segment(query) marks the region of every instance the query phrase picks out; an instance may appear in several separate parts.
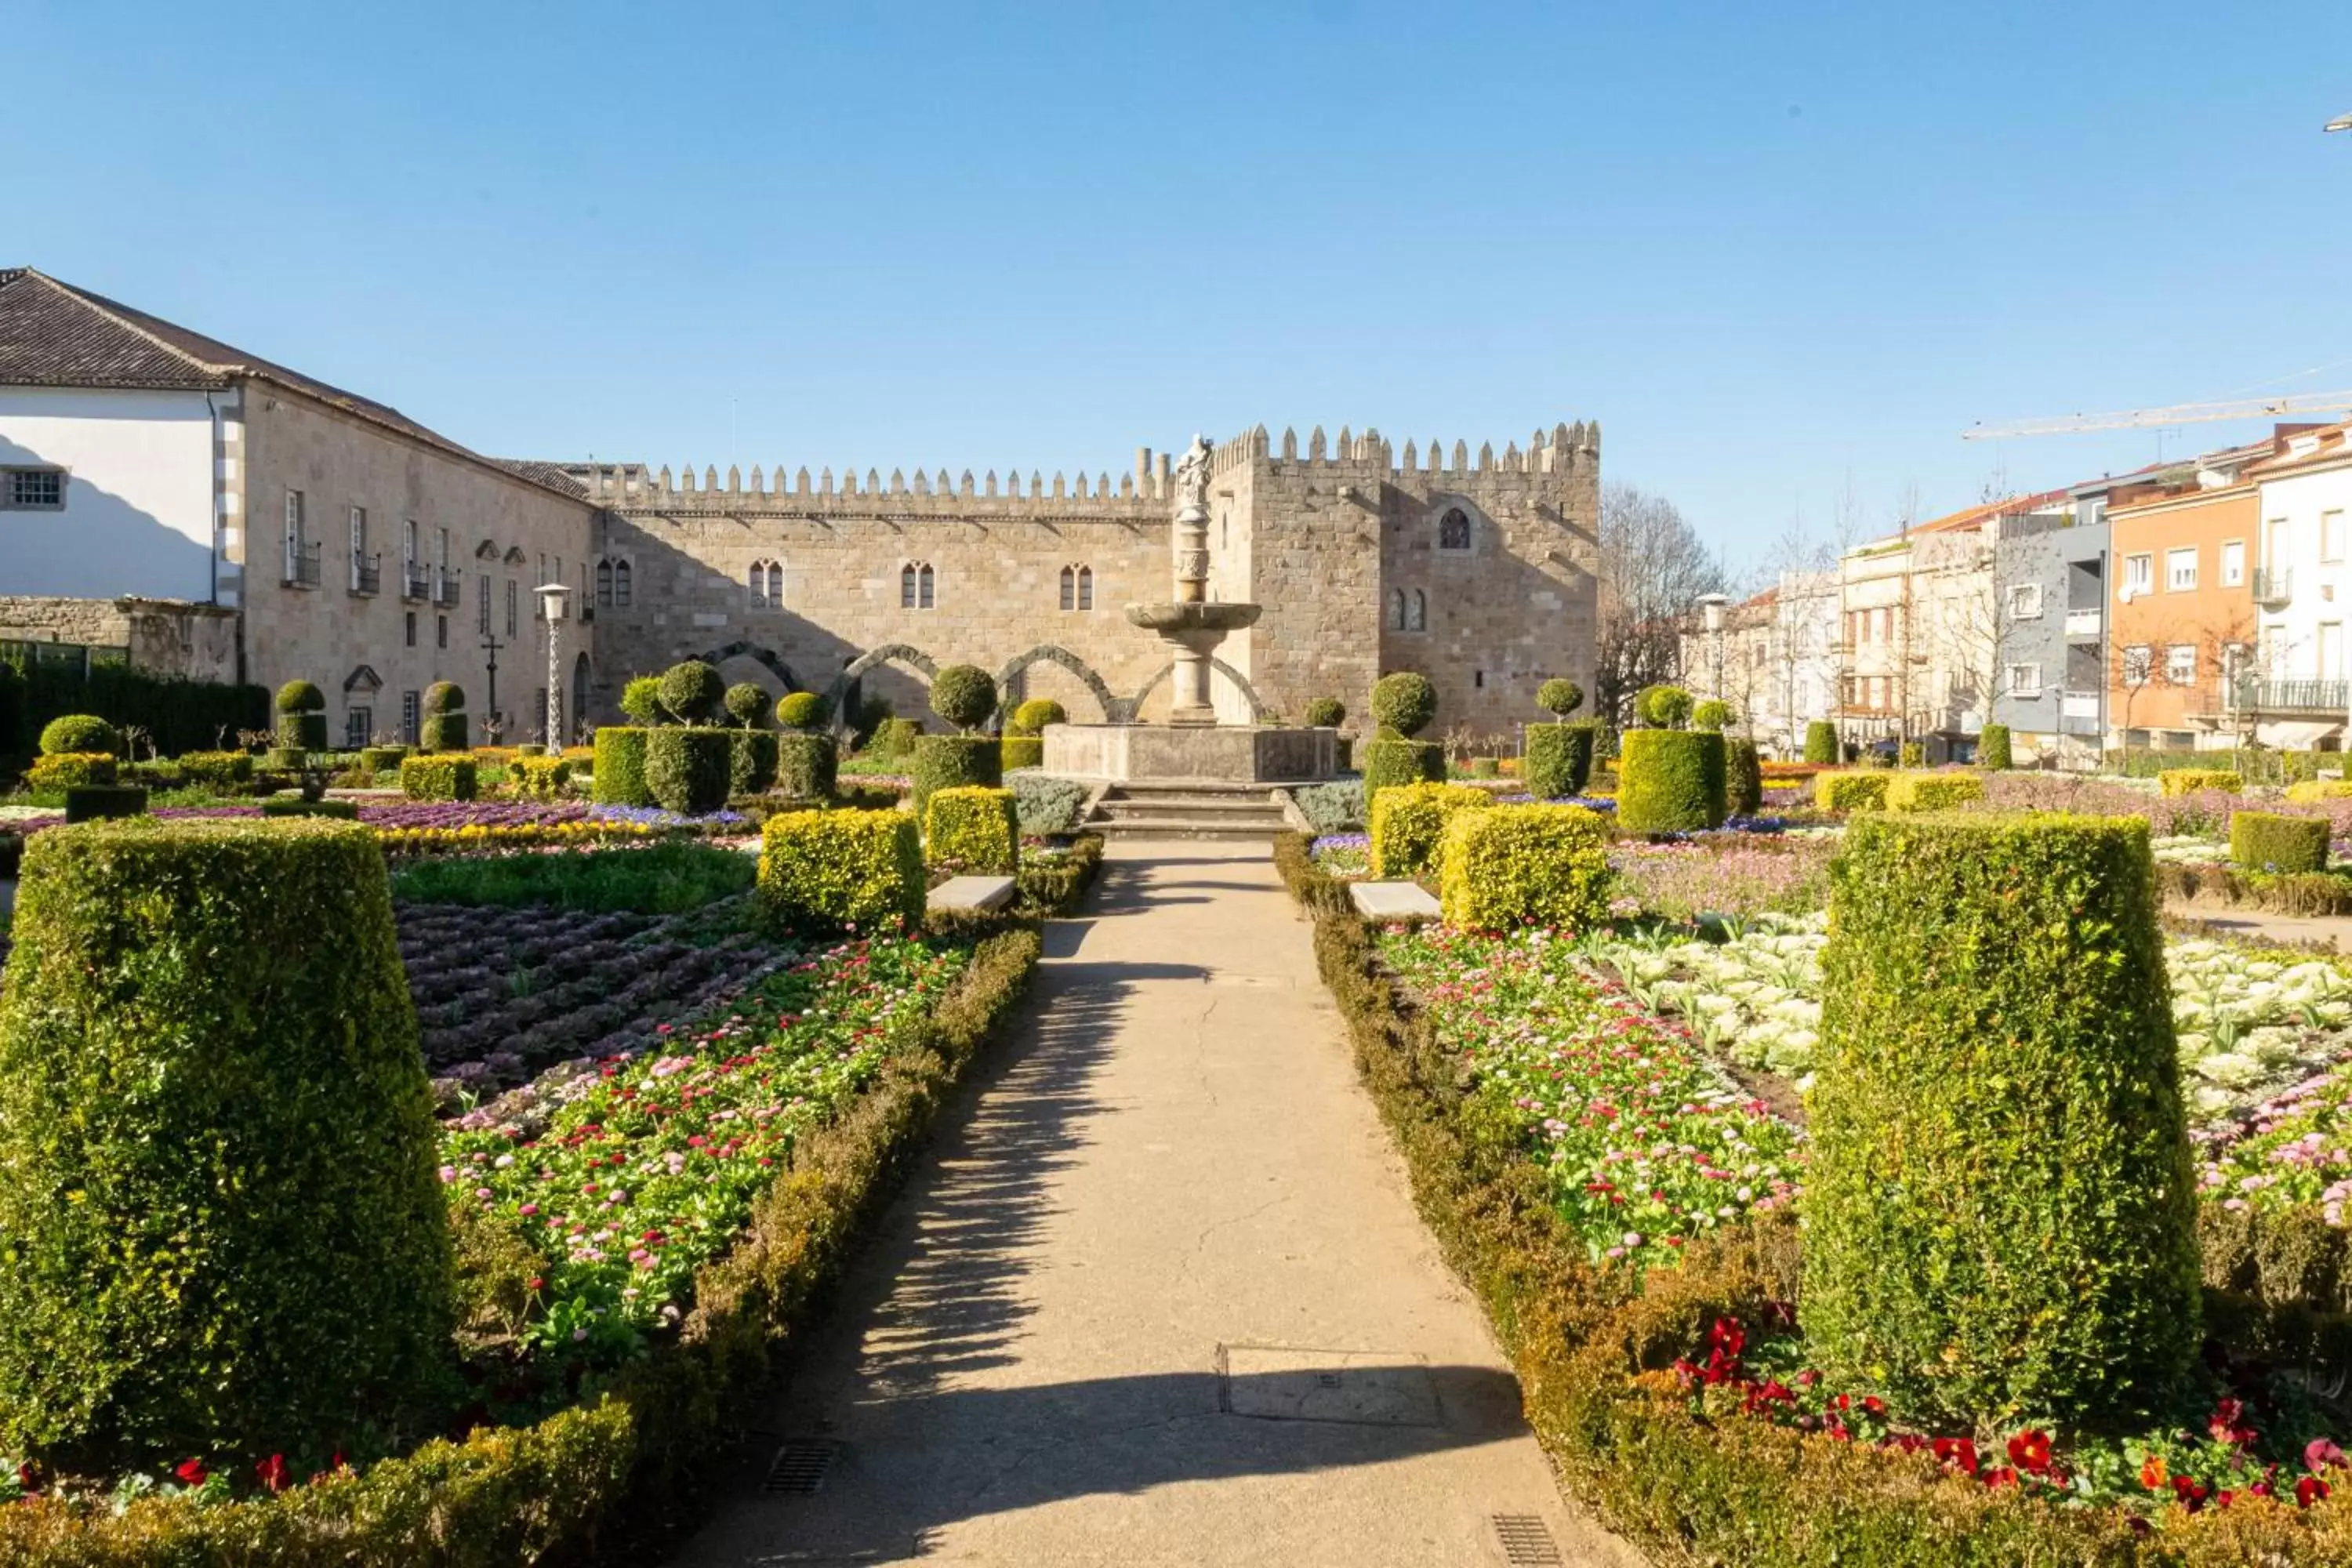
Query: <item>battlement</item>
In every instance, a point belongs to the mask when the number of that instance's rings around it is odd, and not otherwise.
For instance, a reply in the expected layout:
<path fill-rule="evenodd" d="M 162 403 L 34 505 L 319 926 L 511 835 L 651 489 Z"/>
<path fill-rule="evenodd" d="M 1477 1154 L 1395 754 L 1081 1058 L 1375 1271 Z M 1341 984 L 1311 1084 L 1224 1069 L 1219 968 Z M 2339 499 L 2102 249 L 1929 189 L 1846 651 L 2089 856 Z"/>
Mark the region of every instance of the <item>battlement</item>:
<path fill-rule="evenodd" d="M 1172 459 L 1139 447 L 1133 469 L 1114 480 L 1107 470 L 1091 479 L 1081 469 L 1073 481 L 1058 469 L 1050 479 L 1034 469 L 1025 482 L 1016 468 L 1002 479 L 993 468 L 978 477 L 968 468 L 952 478 L 948 470 L 893 470 L 886 479 L 872 467 L 861 477 L 846 467 L 837 481 L 830 466 L 813 475 L 805 465 L 788 475 L 781 463 L 771 471 L 754 464 L 747 482 L 739 466 L 731 465 L 722 479 L 714 465 L 705 465 L 699 477 L 690 463 L 678 471 L 633 463 L 559 465 L 596 502 L 616 510 L 825 510 L 919 511 L 935 509 L 942 502 L 1019 502 L 1020 509 L 1065 513 L 1072 509 L 1157 514 L 1172 493 Z"/>
<path fill-rule="evenodd" d="M 1328 440 L 1323 426 L 1314 426 L 1307 439 L 1303 456 L 1296 428 L 1286 427 L 1277 447 L 1263 424 L 1213 448 L 1213 472 L 1260 461 L 1280 466 L 1351 469 L 1372 476 L 1443 475 L 1468 479 L 1478 474 L 1569 474 L 1596 465 L 1600 449 L 1600 424 L 1580 421 L 1534 432 L 1524 450 L 1514 439 L 1498 457 L 1489 442 L 1481 444 L 1474 458 L 1465 442 L 1456 439 L 1449 451 L 1442 440 L 1431 439 L 1425 449 L 1409 438 L 1400 457 L 1392 444 L 1370 426 L 1360 435 L 1343 426 L 1335 443 Z"/>

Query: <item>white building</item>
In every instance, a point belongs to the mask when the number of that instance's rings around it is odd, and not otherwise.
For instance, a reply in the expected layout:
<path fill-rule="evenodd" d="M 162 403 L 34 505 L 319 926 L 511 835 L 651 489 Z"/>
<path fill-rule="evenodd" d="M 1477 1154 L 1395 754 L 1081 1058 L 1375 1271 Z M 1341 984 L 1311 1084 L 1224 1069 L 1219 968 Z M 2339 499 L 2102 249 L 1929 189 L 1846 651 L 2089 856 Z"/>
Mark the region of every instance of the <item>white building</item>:
<path fill-rule="evenodd" d="M 2352 610 L 2352 422 L 2284 436 L 2278 452 L 2250 470 L 2258 486 L 2261 564 L 2254 585 L 2259 690 L 2252 695 L 2264 717 L 2259 735 L 2265 744 L 2294 747 L 2341 736 L 2348 703 L 2352 703 L 2352 668 L 2347 666 L 2346 615 Z"/>

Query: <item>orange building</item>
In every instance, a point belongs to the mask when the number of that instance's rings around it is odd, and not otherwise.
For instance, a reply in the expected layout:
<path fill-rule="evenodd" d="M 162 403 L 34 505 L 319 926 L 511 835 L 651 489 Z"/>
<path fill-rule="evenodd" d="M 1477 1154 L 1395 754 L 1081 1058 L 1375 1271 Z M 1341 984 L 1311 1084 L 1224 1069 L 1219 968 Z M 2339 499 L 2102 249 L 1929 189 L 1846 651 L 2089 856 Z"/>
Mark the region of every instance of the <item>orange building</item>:
<path fill-rule="evenodd" d="M 2237 744 L 2235 684 L 2252 667 L 2260 558 L 2258 486 L 2245 470 L 2273 449 L 2267 442 L 2209 455 L 2159 482 L 2117 488 L 2107 502 L 2112 567 L 2106 664 L 2106 714 L 2111 746 L 2165 749 L 2225 748 Z"/>

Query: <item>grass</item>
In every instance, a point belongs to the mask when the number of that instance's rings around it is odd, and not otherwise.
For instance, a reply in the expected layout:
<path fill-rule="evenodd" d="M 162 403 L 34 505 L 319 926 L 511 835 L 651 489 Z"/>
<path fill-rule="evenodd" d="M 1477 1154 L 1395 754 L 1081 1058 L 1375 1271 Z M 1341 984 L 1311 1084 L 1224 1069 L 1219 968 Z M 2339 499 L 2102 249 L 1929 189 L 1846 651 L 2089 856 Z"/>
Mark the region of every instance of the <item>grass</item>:
<path fill-rule="evenodd" d="M 666 842 L 648 847 L 481 858 L 428 858 L 400 867 L 392 876 L 394 897 L 412 901 L 506 907 L 542 905 L 583 912 L 683 913 L 751 889 L 755 878 L 756 858 L 742 852 L 691 843 Z"/>

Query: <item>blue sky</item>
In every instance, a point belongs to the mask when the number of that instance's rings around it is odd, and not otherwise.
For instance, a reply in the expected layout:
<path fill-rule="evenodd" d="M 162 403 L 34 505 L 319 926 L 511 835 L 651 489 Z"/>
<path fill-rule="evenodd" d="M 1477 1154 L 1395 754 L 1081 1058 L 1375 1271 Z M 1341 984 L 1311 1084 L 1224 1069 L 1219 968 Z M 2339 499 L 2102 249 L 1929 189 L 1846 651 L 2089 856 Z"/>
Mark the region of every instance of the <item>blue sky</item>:
<path fill-rule="evenodd" d="M 2266 4 L 2253 19 L 2188 4 L 1393 5 L 1350 0 L 1240 5 L 403 5 L 212 7 L 13 0 L 0 128 L 0 263 L 26 262 L 384 400 L 483 451 L 792 466 L 1123 470 L 1136 447 L 1286 423 L 1496 444 L 1566 418 L 1604 422 L 1604 473 L 1671 495 L 1727 553 L 1752 557 L 1796 515 L 1823 528 L 1844 495 L 1865 529 L 1969 504 L 1996 469 L 2024 489 L 2126 469 L 2158 454 L 2152 433 L 1964 444 L 1968 424 L 2352 383 L 2352 137 L 2318 129 L 2352 107 L 2352 6 Z M 2250 426 L 2204 424 L 2168 433 L 2168 455 L 2244 437 Z"/>

